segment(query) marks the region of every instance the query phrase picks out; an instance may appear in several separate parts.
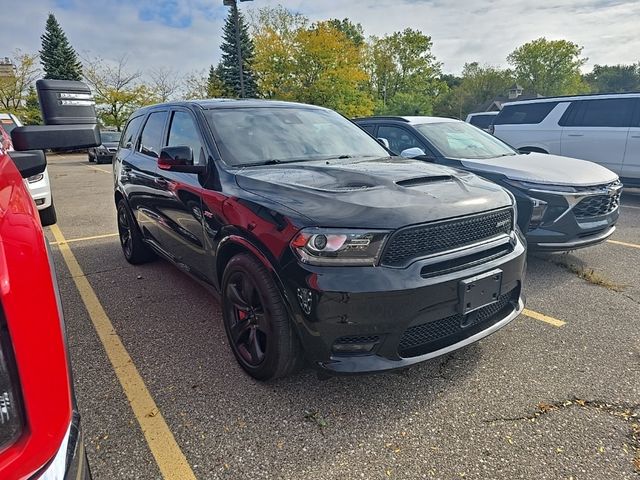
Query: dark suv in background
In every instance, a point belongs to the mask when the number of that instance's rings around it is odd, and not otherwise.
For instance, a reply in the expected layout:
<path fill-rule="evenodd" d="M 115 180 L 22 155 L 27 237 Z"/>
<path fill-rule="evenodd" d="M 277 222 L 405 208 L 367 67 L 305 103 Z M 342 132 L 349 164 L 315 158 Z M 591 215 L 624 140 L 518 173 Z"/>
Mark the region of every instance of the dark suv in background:
<path fill-rule="evenodd" d="M 126 127 L 114 162 L 116 203 L 121 244 L 126 259 L 133 264 L 145 262 L 160 254 L 220 294 L 226 331 L 237 361 L 251 375 L 262 380 L 289 374 L 306 358 L 322 370 L 337 373 L 373 372 L 407 366 L 454 350 L 490 334 L 513 320 L 523 308 L 522 285 L 526 248 L 515 222 L 514 200 L 506 190 L 472 174 L 394 156 L 362 130 L 333 111 L 308 105 L 250 100 L 205 100 L 150 106 L 134 112 Z"/>
<path fill-rule="evenodd" d="M 121 135 L 121 132 L 113 131 L 102 131 L 101 134 L 102 144 L 94 148 L 88 149 L 88 158 L 89 162 L 96 162 L 97 164 L 108 163 L 112 163 L 115 154 L 117 150 Z"/>

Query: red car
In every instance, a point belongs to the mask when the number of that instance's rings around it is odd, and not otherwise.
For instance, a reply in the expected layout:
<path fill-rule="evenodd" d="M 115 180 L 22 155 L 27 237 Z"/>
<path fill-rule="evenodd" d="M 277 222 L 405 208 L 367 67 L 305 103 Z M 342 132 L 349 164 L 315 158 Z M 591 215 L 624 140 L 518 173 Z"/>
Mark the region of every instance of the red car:
<path fill-rule="evenodd" d="M 35 150 L 8 152 L 0 146 L 0 480 L 37 479 L 90 479 L 75 400 L 63 317 L 53 264 L 36 207 L 22 179 L 44 172 L 47 163 L 42 148 L 64 146 L 82 142 L 82 131 L 76 137 L 73 126 L 65 125 L 66 136 L 56 135 L 56 126 L 47 125 L 40 127 L 19 127 L 11 133 L 15 150 Z"/>

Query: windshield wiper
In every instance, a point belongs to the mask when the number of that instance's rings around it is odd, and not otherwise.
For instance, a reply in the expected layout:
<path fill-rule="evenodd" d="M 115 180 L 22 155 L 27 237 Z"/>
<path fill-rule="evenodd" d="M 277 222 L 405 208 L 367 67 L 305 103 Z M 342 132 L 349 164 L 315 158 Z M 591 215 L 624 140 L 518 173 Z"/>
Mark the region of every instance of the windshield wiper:
<path fill-rule="evenodd" d="M 271 159 L 259 162 L 249 163 L 244 163 L 237 166 L 241 167 L 262 166 L 282 164 L 288 163 L 301 162 L 309 160 L 308 158 L 300 158 L 298 159 L 283 160 L 277 159 Z"/>

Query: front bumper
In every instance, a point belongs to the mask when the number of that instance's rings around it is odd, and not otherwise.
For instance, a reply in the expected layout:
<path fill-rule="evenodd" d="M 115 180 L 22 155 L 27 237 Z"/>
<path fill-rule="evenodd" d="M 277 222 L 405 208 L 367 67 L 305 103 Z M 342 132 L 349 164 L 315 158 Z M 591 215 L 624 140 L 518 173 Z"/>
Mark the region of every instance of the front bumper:
<path fill-rule="evenodd" d="M 74 410 L 71 423 L 63 441 L 55 457 L 32 478 L 40 480 L 91 480 L 91 475 L 86 455 L 81 427 L 79 414 Z"/>
<path fill-rule="evenodd" d="M 523 310 L 522 285 L 526 262 L 526 250 L 524 242 L 519 233 L 512 233 L 509 253 L 484 261 L 474 261 L 471 265 L 434 275 L 429 273 L 434 261 L 418 260 L 405 268 L 379 267 L 317 267 L 291 262 L 279 278 L 284 279 L 285 296 L 296 323 L 305 354 L 314 365 L 332 374 L 348 374 L 381 371 L 406 367 L 447 353 L 472 343 L 498 330 L 513 320 Z M 460 281 L 496 270 L 502 271 L 502 279 L 500 301 L 466 315 L 461 314 Z M 344 353 L 339 345 L 351 342 L 372 345 L 369 351 Z"/>
<path fill-rule="evenodd" d="M 112 162 L 115 155 L 115 150 L 114 152 L 108 151 L 96 151 L 95 154 L 95 158 L 97 162 L 102 163 L 110 163 Z"/>
<path fill-rule="evenodd" d="M 48 172 L 48 168 L 44 170 L 42 179 L 36 182 L 28 182 L 26 179 L 25 182 L 34 201 L 38 210 L 43 210 L 50 207 L 52 204 L 52 195 L 50 182 Z"/>
<path fill-rule="evenodd" d="M 594 198 L 589 194 L 568 194 L 532 191 L 523 192 L 511 190 L 516 196 L 519 214 L 518 223 L 526 237 L 529 250 L 544 251 L 567 251 L 594 245 L 603 242 L 614 233 L 620 210 L 619 206 L 605 213 L 591 216 L 579 216 L 575 214 L 576 207 L 583 199 Z M 545 213 L 541 222 L 531 229 L 530 223 L 532 208 L 532 199 L 544 201 L 547 205 Z"/>

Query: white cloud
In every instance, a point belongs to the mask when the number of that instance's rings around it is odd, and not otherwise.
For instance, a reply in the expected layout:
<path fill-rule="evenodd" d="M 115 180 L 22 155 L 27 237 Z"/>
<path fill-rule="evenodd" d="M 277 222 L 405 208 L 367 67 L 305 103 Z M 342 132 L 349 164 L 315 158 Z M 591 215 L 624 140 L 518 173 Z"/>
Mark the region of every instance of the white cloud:
<path fill-rule="evenodd" d="M 564 38 L 584 46 L 583 54 L 589 58 L 588 66 L 599 64 L 633 63 L 640 60 L 640 38 L 638 26 L 640 15 L 640 1 L 556 0 L 537 5 L 529 0 L 353 0 L 346 2 L 342 0 L 255 0 L 241 5 L 243 10 L 281 3 L 290 9 L 299 11 L 314 20 L 347 17 L 362 24 L 367 35 L 381 35 L 410 27 L 432 36 L 435 56 L 444 64 L 444 71 L 459 73 L 465 62 L 475 61 L 496 65 L 506 65 L 506 56 L 520 44 L 542 36 L 552 39 Z M 221 0 L 179 0 L 176 15 L 192 14 L 192 24 L 187 28 L 173 28 L 156 21 L 139 20 L 140 3 L 122 0 L 98 3 L 78 0 L 69 8 L 58 8 L 53 0 L 32 0 L 13 3 L 10 16 L 3 10 L 3 26 L 0 30 L 1 57 L 18 48 L 29 51 L 38 51 L 47 13 L 53 11 L 79 54 L 115 58 L 128 53 L 130 67 L 147 71 L 156 66 L 169 66 L 181 72 L 206 68 L 220 59 L 219 47 L 224 11 Z"/>

